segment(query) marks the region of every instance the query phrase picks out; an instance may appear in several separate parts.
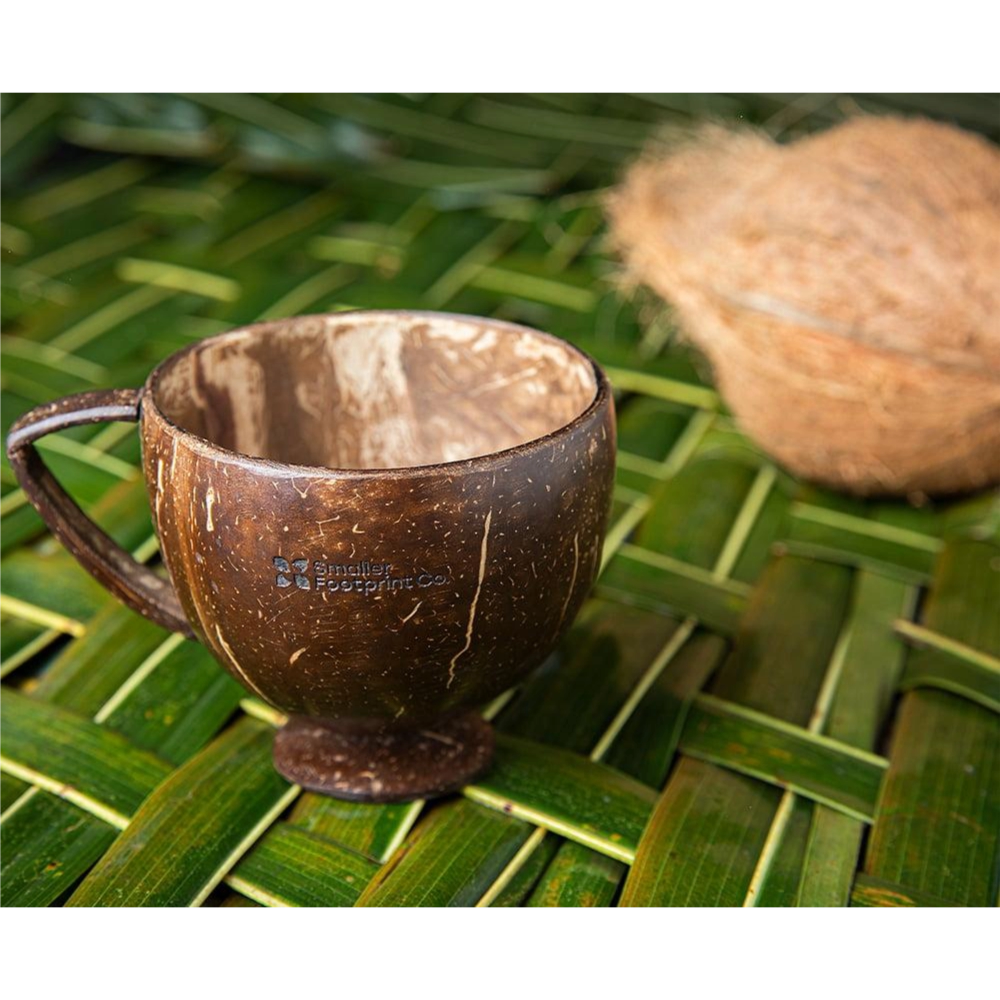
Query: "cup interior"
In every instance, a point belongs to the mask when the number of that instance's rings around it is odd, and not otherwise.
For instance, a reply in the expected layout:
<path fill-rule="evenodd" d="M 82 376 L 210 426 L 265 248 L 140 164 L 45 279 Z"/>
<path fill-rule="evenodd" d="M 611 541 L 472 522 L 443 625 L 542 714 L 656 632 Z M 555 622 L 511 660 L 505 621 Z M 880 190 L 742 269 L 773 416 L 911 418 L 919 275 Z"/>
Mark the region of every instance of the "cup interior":
<path fill-rule="evenodd" d="M 515 447 L 556 431 L 587 410 L 599 388 L 593 366 L 583 353 L 550 335 L 505 323 L 460 316 L 402 313 L 345 313 L 266 323 L 210 339 L 168 360 L 155 374 L 151 387 L 157 408 L 174 424 L 229 450 L 282 463 L 344 469 L 404 468 L 470 459 Z"/>

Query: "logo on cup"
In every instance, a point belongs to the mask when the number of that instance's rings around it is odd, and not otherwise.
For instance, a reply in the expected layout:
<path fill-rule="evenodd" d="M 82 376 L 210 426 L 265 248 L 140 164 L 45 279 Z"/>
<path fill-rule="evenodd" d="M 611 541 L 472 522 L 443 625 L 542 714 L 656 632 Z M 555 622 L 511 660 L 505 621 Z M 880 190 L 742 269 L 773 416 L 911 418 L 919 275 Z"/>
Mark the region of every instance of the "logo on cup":
<path fill-rule="evenodd" d="M 276 587 L 284 589 L 293 586 L 301 590 L 319 590 L 331 593 L 354 593 L 369 596 L 401 591 L 443 586 L 450 582 L 447 574 L 423 569 L 410 575 L 399 575 L 391 563 L 377 562 L 363 559 L 348 563 L 331 563 L 324 560 L 310 560 L 306 558 L 288 559 L 278 554 L 272 558 L 273 567 L 278 571 L 275 580 Z"/>
<path fill-rule="evenodd" d="M 292 585 L 293 581 L 296 587 L 303 590 L 311 590 L 311 584 L 305 573 L 308 567 L 308 559 L 295 559 L 290 562 L 281 556 L 274 556 L 273 563 L 278 572 L 276 579 L 276 585 L 280 588 L 286 588 Z"/>

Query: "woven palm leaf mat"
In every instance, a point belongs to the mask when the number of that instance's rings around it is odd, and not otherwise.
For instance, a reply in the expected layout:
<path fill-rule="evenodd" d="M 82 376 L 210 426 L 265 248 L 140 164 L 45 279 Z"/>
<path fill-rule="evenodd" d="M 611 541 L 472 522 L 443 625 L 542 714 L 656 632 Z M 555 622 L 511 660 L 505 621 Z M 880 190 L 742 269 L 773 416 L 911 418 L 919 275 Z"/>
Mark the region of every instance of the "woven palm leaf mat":
<path fill-rule="evenodd" d="M 437 803 L 377 806 L 341 803 L 290 787 L 270 765 L 275 714 L 248 695 L 197 645 L 165 632 L 114 602 L 54 541 L 2 466 L 2 900 L 5 905 L 530 906 L 675 905 L 993 905 L 997 898 L 1000 760 L 1000 506 L 992 493 L 941 506 L 856 501 L 814 489 L 780 471 L 739 434 L 704 372 L 651 301 L 617 292 L 602 221 L 601 195 L 660 122 L 741 116 L 784 138 L 833 123 L 856 109 L 924 111 L 999 138 L 997 100 L 977 97 L 699 96 L 73 96 L 8 97 L 3 107 L 3 425 L 43 401 L 88 388 L 138 385 L 156 362 L 191 341 L 252 320 L 353 307 L 429 308 L 502 317 L 545 329 L 582 345 L 605 365 L 618 394 L 620 460 L 602 577 L 569 637 L 542 670 L 487 708 L 499 731 L 496 769 L 480 783 Z M 105 424 L 47 438 L 42 447 L 50 466 L 93 517 L 142 560 L 157 561 L 134 426 Z"/>

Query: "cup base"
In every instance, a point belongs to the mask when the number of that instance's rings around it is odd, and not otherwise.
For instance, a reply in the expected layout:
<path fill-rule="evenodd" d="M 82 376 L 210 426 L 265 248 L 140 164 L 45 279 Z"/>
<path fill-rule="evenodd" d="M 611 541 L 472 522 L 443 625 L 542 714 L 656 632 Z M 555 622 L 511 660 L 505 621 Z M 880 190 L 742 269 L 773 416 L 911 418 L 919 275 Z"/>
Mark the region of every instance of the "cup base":
<path fill-rule="evenodd" d="M 457 790 L 483 774 L 492 762 L 494 743 L 493 728 L 476 712 L 467 712 L 418 731 L 388 731 L 380 733 L 349 732 L 326 720 L 294 715 L 276 735 L 273 754 L 275 767 L 284 777 L 306 789 L 341 799 L 368 802 L 398 802 L 437 797 Z"/>

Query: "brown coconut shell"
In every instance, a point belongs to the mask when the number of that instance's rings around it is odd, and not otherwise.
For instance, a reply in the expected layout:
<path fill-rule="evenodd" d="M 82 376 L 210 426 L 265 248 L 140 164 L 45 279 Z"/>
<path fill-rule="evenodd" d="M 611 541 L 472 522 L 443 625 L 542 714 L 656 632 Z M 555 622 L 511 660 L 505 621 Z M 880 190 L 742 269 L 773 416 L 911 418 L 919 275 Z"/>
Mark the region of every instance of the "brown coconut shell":
<path fill-rule="evenodd" d="M 676 308 L 683 328 L 711 361 L 719 387 L 745 432 L 792 471 L 815 482 L 861 494 L 954 493 L 1000 481 L 1000 149 L 955 127 L 920 119 L 860 117 L 784 146 L 756 131 L 708 126 L 680 146 L 649 154 L 633 166 L 609 203 L 612 235 L 634 277 L 650 285 Z"/>

